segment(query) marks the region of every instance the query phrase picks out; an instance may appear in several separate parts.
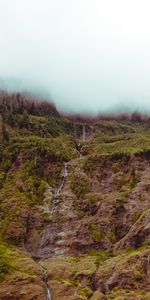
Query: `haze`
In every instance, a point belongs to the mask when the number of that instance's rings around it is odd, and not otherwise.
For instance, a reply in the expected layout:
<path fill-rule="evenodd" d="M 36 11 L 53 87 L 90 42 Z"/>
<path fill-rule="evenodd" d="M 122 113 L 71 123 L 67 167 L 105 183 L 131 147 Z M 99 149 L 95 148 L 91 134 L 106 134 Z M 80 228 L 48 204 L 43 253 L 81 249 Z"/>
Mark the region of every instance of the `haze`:
<path fill-rule="evenodd" d="M 116 0 L 28 0 L 0 0 L 0 87 L 15 91 L 28 91 L 47 98 L 55 103 L 58 109 L 69 112 L 85 112 L 91 113 L 121 111 L 133 111 L 138 110 L 142 112 L 150 112 L 150 19 L 149 15 L 150 9 L 150 2 L 145 0 L 128 0 L 124 1 Z"/>

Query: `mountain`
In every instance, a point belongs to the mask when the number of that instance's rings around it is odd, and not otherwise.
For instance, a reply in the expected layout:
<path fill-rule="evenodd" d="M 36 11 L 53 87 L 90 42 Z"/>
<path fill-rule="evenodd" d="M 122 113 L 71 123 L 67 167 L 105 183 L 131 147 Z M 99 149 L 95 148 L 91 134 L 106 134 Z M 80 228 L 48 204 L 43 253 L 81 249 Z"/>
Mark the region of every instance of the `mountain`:
<path fill-rule="evenodd" d="M 42 300 L 46 299 L 65 300 L 81 299 L 102 300 L 112 299 L 121 300 L 129 299 L 142 300 L 150 299 L 150 165 L 150 119 L 143 117 L 136 113 L 131 116 L 107 117 L 93 119 L 62 116 L 56 109 L 54 105 L 47 102 L 34 99 L 28 95 L 1 93 L 0 98 L 0 241 L 0 299 Z"/>

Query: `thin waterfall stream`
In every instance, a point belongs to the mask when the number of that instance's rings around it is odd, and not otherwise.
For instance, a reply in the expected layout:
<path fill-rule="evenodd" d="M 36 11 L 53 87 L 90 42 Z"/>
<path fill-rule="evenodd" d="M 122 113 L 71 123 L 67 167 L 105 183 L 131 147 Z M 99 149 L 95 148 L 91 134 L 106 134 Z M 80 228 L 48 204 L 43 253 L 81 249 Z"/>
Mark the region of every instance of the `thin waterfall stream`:
<path fill-rule="evenodd" d="M 64 166 L 61 173 L 62 180 L 60 185 L 54 192 L 53 198 L 52 201 L 52 205 L 50 209 L 50 220 L 52 220 L 53 215 L 54 211 L 57 211 L 59 202 L 60 202 L 60 200 L 59 196 L 61 192 L 63 189 L 66 179 L 68 175 L 67 162 L 64 162 Z"/>
<path fill-rule="evenodd" d="M 45 267 L 41 267 L 43 268 L 43 278 L 44 276 L 43 280 L 46 286 L 46 300 L 52 300 L 52 293 L 50 288 L 48 284 L 48 273 L 46 268 Z"/>
<path fill-rule="evenodd" d="M 61 192 L 63 189 L 66 179 L 68 175 L 68 170 L 67 166 L 68 166 L 67 162 L 64 162 L 64 166 L 61 173 L 62 181 L 60 185 L 54 192 L 54 194 L 52 202 L 52 207 L 50 209 L 50 220 L 52 220 L 53 215 L 54 211 L 58 209 L 58 205 L 60 201 L 59 196 Z M 43 272 L 44 278 L 43 280 L 46 286 L 46 300 L 52 300 L 52 292 L 50 286 L 48 284 L 48 278 L 47 269 L 45 268 L 43 268 Z"/>
<path fill-rule="evenodd" d="M 51 291 L 48 285 L 47 286 L 47 293 L 46 300 L 52 300 Z"/>
<path fill-rule="evenodd" d="M 66 178 L 68 175 L 67 164 L 65 161 L 64 166 L 64 167 L 62 171 L 61 175 L 63 179 L 62 178 L 62 182 L 60 186 L 61 187 L 57 187 L 59 188 L 56 190 L 56 195 L 58 196 L 62 190 L 64 186 Z"/>

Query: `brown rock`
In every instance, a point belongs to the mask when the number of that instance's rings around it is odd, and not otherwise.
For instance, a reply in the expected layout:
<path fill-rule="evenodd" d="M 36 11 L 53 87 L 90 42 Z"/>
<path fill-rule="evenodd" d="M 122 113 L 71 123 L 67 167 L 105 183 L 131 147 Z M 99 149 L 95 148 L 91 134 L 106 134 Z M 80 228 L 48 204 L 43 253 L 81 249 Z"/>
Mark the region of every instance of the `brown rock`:
<path fill-rule="evenodd" d="M 124 238 L 121 239 L 114 247 L 114 251 L 125 249 L 128 247 L 137 248 L 141 246 L 146 241 L 150 240 L 150 210 L 146 210 L 148 211 L 144 212 L 134 225 L 131 228 Z"/>
<path fill-rule="evenodd" d="M 18 299 L 25 300 L 31 300 L 35 299 L 40 300 L 45 300 L 46 290 L 44 283 L 37 278 L 24 278 L 20 273 L 18 278 L 14 276 L 16 276 L 16 274 L 12 274 L 14 275 L 8 276 L 5 281 L 0 284 L 0 299 L 3 300 L 14 300 Z"/>
<path fill-rule="evenodd" d="M 96 291 L 95 293 L 94 291 L 93 297 L 92 295 L 91 300 L 107 300 L 108 299 L 102 292 L 98 291 Z"/>

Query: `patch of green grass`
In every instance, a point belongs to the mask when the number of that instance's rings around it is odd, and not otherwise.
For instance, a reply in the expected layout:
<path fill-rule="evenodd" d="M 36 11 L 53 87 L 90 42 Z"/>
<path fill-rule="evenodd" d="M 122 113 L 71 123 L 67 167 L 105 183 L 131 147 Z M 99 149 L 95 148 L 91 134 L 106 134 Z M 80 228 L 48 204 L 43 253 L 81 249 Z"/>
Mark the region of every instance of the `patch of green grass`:
<path fill-rule="evenodd" d="M 95 263 L 98 268 L 105 260 L 109 259 L 109 258 L 114 256 L 113 253 L 105 251 L 103 251 L 91 250 L 90 252 L 89 250 L 89 255 L 94 256 L 96 258 Z"/>
<path fill-rule="evenodd" d="M 105 198 L 101 195 L 100 195 L 92 193 L 93 194 L 87 194 L 86 197 L 91 203 L 95 203 L 100 202 Z"/>
<path fill-rule="evenodd" d="M 85 287 L 83 288 L 79 288 L 79 293 L 78 291 L 79 296 L 83 297 L 83 299 L 86 299 L 90 297 L 91 295 L 92 297 L 93 292 L 89 287 Z"/>
<path fill-rule="evenodd" d="M 52 279 L 62 284 L 64 284 L 70 286 L 76 286 L 80 283 L 76 280 L 70 279 L 71 278 L 65 279 L 64 279 L 59 276 L 53 276 Z"/>
<path fill-rule="evenodd" d="M 34 276 L 35 274 L 33 270 L 32 272 L 30 266 L 31 262 L 29 258 L 24 256 L 18 251 L 7 243 L 3 242 L 1 238 L 0 239 L 0 282 L 2 282 L 8 274 L 12 273 L 10 272 L 18 271 L 22 273 L 25 273 L 30 276 Z M 28 264 L 29 262 L 29 266 Z"/>
<path fill-rule="evenodd" d="M 10 266 L 9 265 L 8 260 L 1 252 L 0 250 L 0 282 L 4 280 L 5 276 L 9 273 Z"/>
<path fill-rule="evenodd" d="M 141 212 L 134 212 L 132 216 L 132 221 L 131 219 L 132 223 L 132 224 L 136 223 L 136 222 L 139 218 L 141 214 Z"/>
<path fill-rule="evenodd" d="M 92 237 L 95 242 L 101 242 L 104 237 L 104 232 L 100 230 L 96 224 L 92 224 L 91 227 L 92 233 Z"/>
<path fill-rule="evenodd" d="M 76 172 L 73 173 L 71 179 L 71 187 L 74 193 L 77 197 L 78 199 L 82 197 L 87 193 L 90 191 L 90 182 L 88 178 L 84 173 L 76 171 Z"/>

